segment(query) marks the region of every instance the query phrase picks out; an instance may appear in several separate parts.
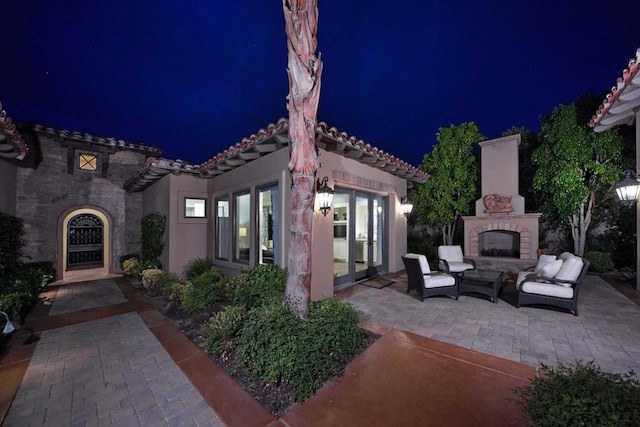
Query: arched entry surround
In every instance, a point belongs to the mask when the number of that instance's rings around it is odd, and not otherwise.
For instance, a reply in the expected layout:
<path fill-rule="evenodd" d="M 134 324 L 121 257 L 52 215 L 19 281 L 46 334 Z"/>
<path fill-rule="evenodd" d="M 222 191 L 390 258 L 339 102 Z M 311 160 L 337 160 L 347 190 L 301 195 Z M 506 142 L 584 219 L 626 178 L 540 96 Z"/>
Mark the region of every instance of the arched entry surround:
<path fill-rule="evenodd" d="M 63 212 L 59 218 L 57 227 L 58 241 L 57 272 L 57 279 L 69 282 L 88 280 L 107 276 L 111 272 L 112 254 L 112 223 L 109 213 L 98 207 L 76 207 Z M 96 216 L 103 224 L 103 260 L 102 267 L 93 267 L 85 269 L 80 269 L 68 270 L 67 259 L 68 243 L 68 228 L 70 220 L 78 215 L 87 214 Z"/>

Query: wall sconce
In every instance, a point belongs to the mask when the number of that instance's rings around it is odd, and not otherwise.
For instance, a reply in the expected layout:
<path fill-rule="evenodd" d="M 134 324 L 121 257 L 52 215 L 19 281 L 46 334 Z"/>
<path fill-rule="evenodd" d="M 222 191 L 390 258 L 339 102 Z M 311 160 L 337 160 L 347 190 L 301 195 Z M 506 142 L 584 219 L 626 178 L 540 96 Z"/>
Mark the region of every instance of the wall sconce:
<path fill-rule="evenodd" d="M 409 216 L 412 211 L 413 207 L 413 202 L 409 201 L 408 197 L 401 197 L 401 210 L 403 214 L 407 217 Z"/>
<path fill-rule="evenodd" d="M 317 179 L 316 192 L 316 196 L 318 201 L 319 209 L 325 217 L 331 208 L 332 201 L 334 194 L 334 190 L 328 186 L 328 177 L 325 176 L 322 180 Z"/>
<path fill-rule="evenodd" d="M 3 334 L 8 334 L 13 332 L 21 328 L 21 325 L 11 321 L 6 313 L 2 311 L 0 311 L 5 317 L 7 322 L 3 329 Z"/>
<path fill-rule="evenodd" d="M 622 205 L 626 206 L 630 206 L 637 201 L 640 191 L 640 183 L 638 182 L 636 174 L 630 170 L 625 170 L 622 174 L 626 177 L 617 183 L 616 183 L 614 187 Z"/>

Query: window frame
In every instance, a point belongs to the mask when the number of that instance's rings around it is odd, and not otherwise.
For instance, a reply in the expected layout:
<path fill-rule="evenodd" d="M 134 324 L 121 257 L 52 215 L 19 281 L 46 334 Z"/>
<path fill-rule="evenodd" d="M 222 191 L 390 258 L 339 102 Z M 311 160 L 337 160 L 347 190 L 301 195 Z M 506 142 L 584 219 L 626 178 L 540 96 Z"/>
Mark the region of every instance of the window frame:
<path fill-rule="evenodd" d="M 229 239 L 231 232 L 231 226 L 230 222 L 231 214 L 231 204 L 228 193 L 214 199 L 215 213 L 215 237 L 214 258 L 219 260 L 230 261 L 230 243 Z M 219 216 L 219 202 L 226 202 L 227 212 L 227 216 Z M 227 228 L 225 234 L 220 232 L 221 223 L 220 218 L 227 218 L 226 224 L 223 226 Z M 221 254 L 221 247 L 224 247 L 225 254 Z"/>
<path fill-rule="evenodd" d="M 190 219 L 203 219 L 207 218 L 207 198 L 198 197 L 186 196 L 182 199 L 184 200 L 183 207 L 183 218 Z M 189 200 L 196 201 L 200 201 L 204 204 L 202 216 L 192 215 L 188 215 L 187 212 L 188 206 L 187 208 L 187 203 Z"/>

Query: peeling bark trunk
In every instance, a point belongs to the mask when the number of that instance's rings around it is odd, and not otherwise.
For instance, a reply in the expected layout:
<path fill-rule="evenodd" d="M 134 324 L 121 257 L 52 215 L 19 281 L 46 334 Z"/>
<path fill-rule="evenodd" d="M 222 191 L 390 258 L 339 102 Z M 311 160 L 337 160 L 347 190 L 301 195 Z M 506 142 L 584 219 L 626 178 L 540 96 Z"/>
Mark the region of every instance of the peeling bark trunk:
<path fill-rule="evenodd" d="M 282 0 L 287 38 L 288 60 L 289 94 L 287 98 L 287 108 L 289 112 L 289 122 L 290 160 L 289 165 L 292 181 L 290 244 L 288 255 L 288 272 L 284 304 L 301 319 L 308 319 L 310 301 L 312 228 L 315 191 L 315 176 L 318 165 L 315 138 L 322 66 L 320 58 L 316 58 L 318 13 L 317 0 Z"/>

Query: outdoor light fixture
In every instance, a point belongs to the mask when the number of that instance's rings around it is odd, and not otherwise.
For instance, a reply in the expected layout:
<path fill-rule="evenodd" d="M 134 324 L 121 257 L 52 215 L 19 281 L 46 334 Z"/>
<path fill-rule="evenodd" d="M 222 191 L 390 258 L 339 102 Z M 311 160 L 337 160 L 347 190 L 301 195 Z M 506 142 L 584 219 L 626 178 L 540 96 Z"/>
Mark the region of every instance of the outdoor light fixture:
<path fill-rule="evenodd" d="M 331 208 L 332 201 L 334 194 L 334 190 L 328 186 L 328 177 L 326 176 L 321 180 L 317 180 L 316 192 L 316 196 L 318 201 L 319 209 L 325 217 Z"/>
<path fill-rule="evenodd" d="M 626 206 L 630 206 L 637 201 L 640 190 L 640 184 L 637 179 L 636 175 L 633 171 L 629 170 L 625 170 L 623 173 L 625 178 L 617 183 L 615 187 L 616 192 L 621 203 Z"/>
<path fill-rule="evenodd" d="M 21 328 L 21 325 L 11 321 L 6 313 L 2 311 L 0 311 L 5 317 L 7 322 L 3 329 L 3 334 L 8 334 L 13 332 Z"/>
<path fill-rule="evenodd" d="M 407 217 L 409 216 L 412 211 L 413 207 L 413 202 L 409 201 L 408 197 L 404 197 L 400 199 L 401 205 L 401 210 L 403 214 Z"/>

